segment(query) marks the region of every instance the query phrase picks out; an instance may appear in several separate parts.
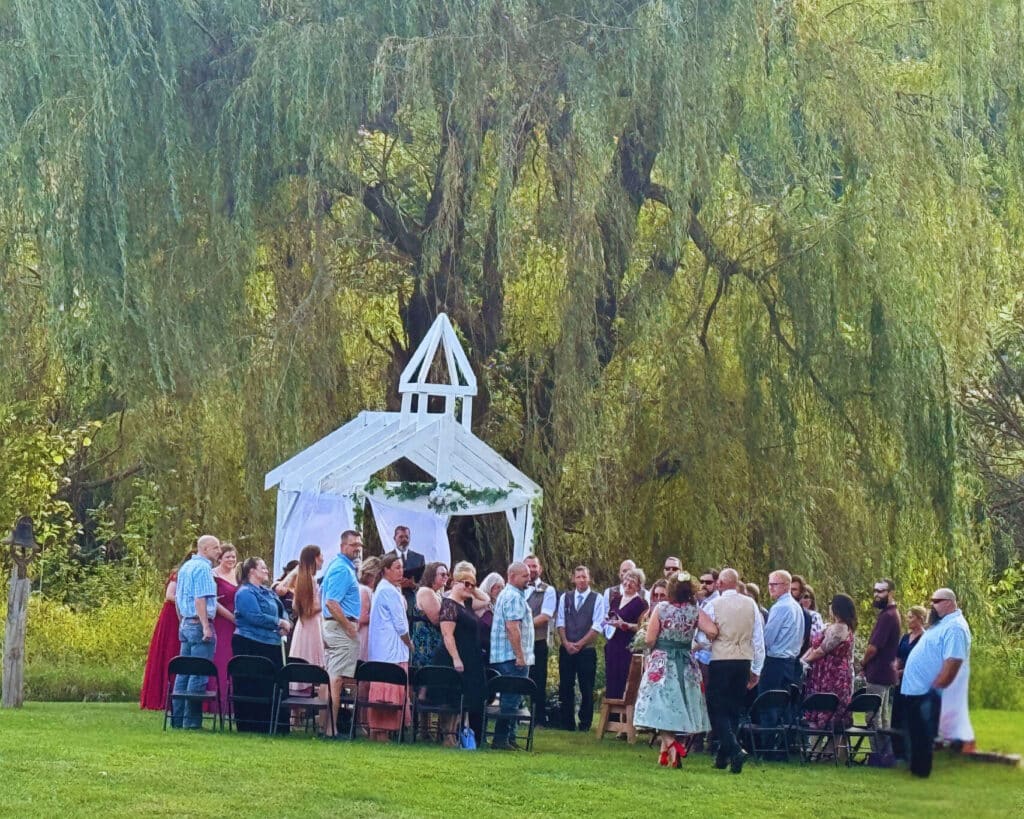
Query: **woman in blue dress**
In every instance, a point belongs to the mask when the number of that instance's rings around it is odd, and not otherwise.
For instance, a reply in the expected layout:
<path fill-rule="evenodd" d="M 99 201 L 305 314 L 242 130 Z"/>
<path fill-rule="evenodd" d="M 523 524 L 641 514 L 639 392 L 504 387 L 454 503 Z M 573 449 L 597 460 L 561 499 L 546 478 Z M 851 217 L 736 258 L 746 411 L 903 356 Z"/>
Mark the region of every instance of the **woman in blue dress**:
<path fill-rule="evenodd" d="M 703 733 L 711 729 L 701 683 L 701 676 L 692 658 L 691 647 L 694 636 L 698 629 L 713 640 L 718 634 L 718 627 L 697 605 L 694 599 L 691 577 L 687 572 L 679 572 L 671 576 L 668 586 L 668 600 L 655 606 L 647 626 L 646 643 L 650 650 L 647 665 L 641 681 L 634 713 L 634 725 L 659 731 L 661 742 L 660 765 L 678 767 L 685 751 L 676 738 L 677 734 Z"/>

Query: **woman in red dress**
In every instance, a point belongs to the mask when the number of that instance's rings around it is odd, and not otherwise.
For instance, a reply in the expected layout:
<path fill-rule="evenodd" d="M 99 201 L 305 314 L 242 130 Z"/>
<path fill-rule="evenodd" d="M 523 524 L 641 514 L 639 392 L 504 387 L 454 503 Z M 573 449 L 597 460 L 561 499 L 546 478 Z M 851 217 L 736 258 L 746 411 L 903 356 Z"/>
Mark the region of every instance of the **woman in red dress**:
<path fill-rule="evenodd" d="M 164 711 L 169 681 L 167 671 L 169 661 L 180 653 L 179 624 L 175 601 L 177 570 L 175 569 L 169 576 L 165 591 L 165 599 L 155 626 L 148 652 L 140 696 L 140 709 Z"/>
<path fill-rule="evenodd" d="M 232 544 L 225 542 L 218 564 L 214 570 L 214 577 L 217 590 L 217 611 L 213 626 L 216 638 L 214 661 L 218 671 L 220 689 L 222 698 L 227 696 L 227 666 L 233 654 L 232 639 L 235 629 L 235 598 L 238 588 L 236 573 L 237 563 L 237 551 Z M 213 690 L 212 679 L 207 690 Z"/>

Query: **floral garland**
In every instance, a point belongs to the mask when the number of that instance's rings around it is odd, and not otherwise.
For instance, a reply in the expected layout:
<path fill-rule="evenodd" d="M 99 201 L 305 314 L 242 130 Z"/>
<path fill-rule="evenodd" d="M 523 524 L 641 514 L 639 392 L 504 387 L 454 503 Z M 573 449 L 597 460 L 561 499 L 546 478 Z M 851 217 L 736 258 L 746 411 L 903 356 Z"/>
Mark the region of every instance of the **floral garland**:
<path fill-rule="evenodd" d="M 379 490 L 386 498 L 407 501 L 426 498 L 428 507 L 437 514 L 453 513 L 478 505 L 492 505 L 508 497 L 512 489 L 491 488 L 476 490 L 455 481 L 438 483 L 416 482 L 404 481 L 395 485 L 390 485 L 378 478 L 373 478 L 363 486 L 363 492 L 367 495 Z M 515 484 L 511 484 L 511 488 L 520 488 Z"/>

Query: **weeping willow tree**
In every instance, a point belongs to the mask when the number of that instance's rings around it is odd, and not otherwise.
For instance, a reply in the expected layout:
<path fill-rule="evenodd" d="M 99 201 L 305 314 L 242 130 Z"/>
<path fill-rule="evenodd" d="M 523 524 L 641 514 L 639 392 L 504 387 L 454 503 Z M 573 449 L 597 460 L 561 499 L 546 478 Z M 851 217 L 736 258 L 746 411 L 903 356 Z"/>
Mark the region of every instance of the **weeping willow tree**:
<path fill-rule="evenodd" d="M 960 450 L 961 423 L 950 397 L 978 363 L 993 306 L 1013 288 L 1013 248 L 1020 237 L 1021 11 L 1010 2 L 720 2 L 329 0 L 202 3 L 191 0 L 59 0 L 43 4 L 0 3 L 0 177 L 5 271 L 31 264 L 40 281 L 4 291 L 5 309 L 35 298 L 68 411 L 121 412 L 112 461 L 136 458 L 168 479 L 167 494 L 208 525 L 266 539 L 272 514 L 259 490 L 262 471 L 367 406 L 395 405 L 396 376 L 438 311 L 446 310 L 462 330 L 484 387 L 475 427 L 545 485 L 542 548 L 556 571 L 587 559 L 606 568 L 626 551 L 645 562 L 674 551 L 687 561 L 734 562 L 755 574 L 782 563 L 847 588 L 876 570 L 904 577 L 916 592 L 940 579 L 968 589 L 984 568 L 985 526 L 973 510 L 977 492 Z M 489 533 L 478 533 L 469 555 L 486 559 Z"/>

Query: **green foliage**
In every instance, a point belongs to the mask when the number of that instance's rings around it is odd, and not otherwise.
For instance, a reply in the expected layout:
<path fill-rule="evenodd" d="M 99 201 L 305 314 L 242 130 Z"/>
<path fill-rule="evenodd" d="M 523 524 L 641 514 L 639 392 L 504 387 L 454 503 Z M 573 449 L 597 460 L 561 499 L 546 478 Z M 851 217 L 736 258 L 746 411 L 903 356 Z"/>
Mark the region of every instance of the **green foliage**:
<path fill-rule="evenodd" d="M 70 477 L 75 507 L 45 513 L 63 526 L 43 580 L 67 598 L 78 581 L 71 530 L 97 569 L 87 597 L 105 598 L 126 568 L 105 569 L 94 550 L 134 531 L 124 520 L 140 496 L 136 546 L 169 568 L 201 527 L 266 550 L 274 518 L 261 475 L 364 408 L 395 407 L 397 375 L 437 311 L 446 309 L 463 332 L 483 389 L 474 426 L 545 488 L 537 546 L 553 576 L 583 560 L 609 579 L 624 551 L 648 566 L 670 551 L 692 566 L 730 562 L 754 577 L 783 564 L 834 590 L 866 588 L 866 578 L 885 572 L 914 594 L 948 584 L 978 612 L 991 563 L 989 485 L 975 479 L 977 417 L 960 415 L 959 400 L 988 368 L 987 334 L 1014 300 L 1022 225 L 1022 17 L 1011 3 L 703 3 L 585 0 L 566 5 L 418 0 L 193 4 L 164 0 L 116 6 L 61 0 L 0 6 L 0 391 L 34 397 L 28 427 L 75 429 L 86 418 L 110 419 L 96 439 L 99 455 Z M 1010 565 L 1000 530 L 996 566 Z"/>
<path fill-rule="evenodd" d="M 1024 709 L 1024 647 L 1017 632 L 1013 637 L 1008 637 L 1000 642 L 978 644 L 976 640 L 972 647 L 969 701 L 971 709 L 984 708 L 1017 711 Z"/>

